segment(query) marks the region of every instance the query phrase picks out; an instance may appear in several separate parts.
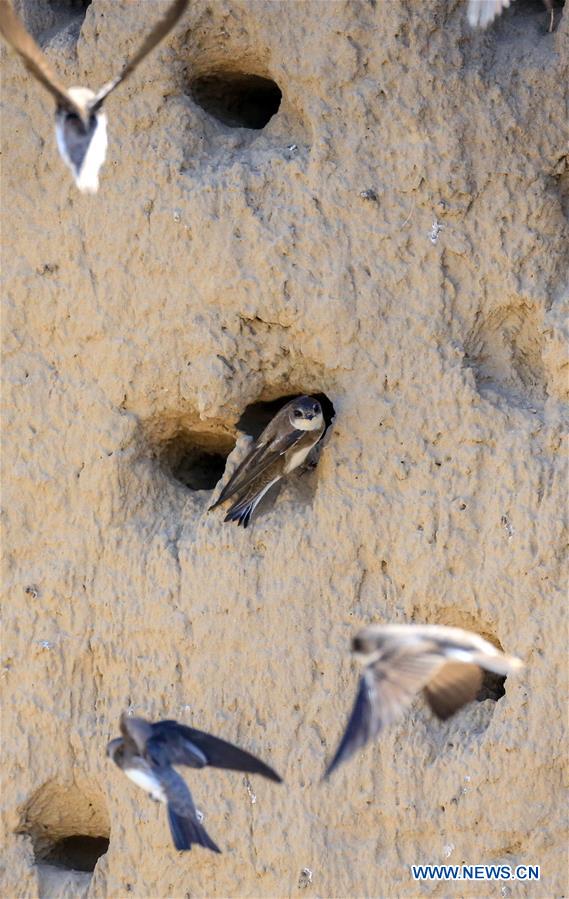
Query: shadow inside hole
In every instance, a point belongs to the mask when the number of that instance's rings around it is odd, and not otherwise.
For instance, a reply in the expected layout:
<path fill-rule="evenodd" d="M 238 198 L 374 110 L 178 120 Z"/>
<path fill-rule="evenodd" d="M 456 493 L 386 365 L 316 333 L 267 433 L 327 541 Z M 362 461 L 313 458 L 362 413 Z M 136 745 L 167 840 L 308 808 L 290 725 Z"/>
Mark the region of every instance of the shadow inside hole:
<path fill-rule="evenodd" d="M 223 475 L 227 458 L 234 445 L 234 441 L 226 437 L 219 437 L 182 430 L 166 441 L 160 453 L 162 467 L 177 481 L 181 483 L 187 488 L 194 491 L 213 489 Z"/>
<path fill-rule="evenodd" d="M 542 36 L 557 29 L 561 16 L 561 12 L 565 4 L 565 0 L 538 0 L 517 0 L 500 15 L 496 24 L 496 30 L 500 40 L 507 42 L 507 38 L 515 36 L 529 38 L 533 33 L 533 36 Z"/>
<path fill-rule="evenodd" d="M 236 72 L 224 72 L 198 76 L 190 84 L 190 95 L 199 106 L 216 119 L 229 127 L 262 130 L 279 109 L 282 97 L 282 92 L 276 83 L 270 79 L 255 75 Z"/>
<path fill-rule="evenodd" d="M 253 403 L 247 406 L 237 423 L 237 429 L 251 436 L 256 439 L 280 409 L 290 401 L 304 394 L 294 393 L 269 401 Z M 320 403 L 325 423 L 325 430 L 321 441 L 335 418 L 335 409 L 330 399 L 323 393 L 309 394 Z"/>
<path fill-rule="evenodd" d="M 92 0 L 48 0 L 48 5 L 57 15 L 66 16 L 76 16 L 83 15 L 91 4 Z"/>
<path fill-rule="evenodd" d="M 83 872 L 93 872 L 99 858 L 107 852 L 109 847 L 109 839 L 104 837 L 96 837 L 85 835 L 72 835 L 59 840 L 48 848 L 46 852 L 36 859 L 40 863 L 54 867 Z"/>
<path fill-rule="evenodd" d="M 528 15 L 549 15 L 549 11 L 547 3 L 543 0 L 517 0 L 517 5 L 510 14 L 519 16 Z M 565 0 L 550 0 L 550 6 L 555 10 L 561 10 L 565 4 Z"/>
<path fill-rule="evenodd" d="M 504 696 L 506 691 L 504 685 L 507 677 L 485 670 L 483 678 L 482 685 L 479 692 L 476 697 L 476 702 L 482 702 L 489 699 L 496 702 Z"/>
<path fill-rule="evenodd" d="M 59 48 L 69 40 L 76 41 L 79 37 L 88 7 L 91 5 L 91 0 L 47 0 L 47 3 L 30 5 L 26 10 L 26 24 L 35 38 L 43 45 L 48 44 Z"/>

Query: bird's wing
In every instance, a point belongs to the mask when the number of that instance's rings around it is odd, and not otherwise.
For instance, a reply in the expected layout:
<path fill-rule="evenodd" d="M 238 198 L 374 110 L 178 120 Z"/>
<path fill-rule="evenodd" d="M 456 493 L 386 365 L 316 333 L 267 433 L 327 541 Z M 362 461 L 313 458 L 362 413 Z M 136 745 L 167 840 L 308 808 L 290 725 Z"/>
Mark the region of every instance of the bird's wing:
<path fill-rule="evenodd" d="M 65 88 L 58 80 L 47 58 L 25 27 L 8 0 L 0 0 L 0 32 L 13 49 L 19 54 L 28 70 L 52 95 L 59 106 L 80 114 L 80 110 L 74 102 Z"/>
<path fill-rule="evenodd" d="M 281 782 L 279 775 L 270 767 L 251 754 L 225 741 L 204 732 L 179 724 L 174 721 L 163 721 L 152 725 L 153 734 L 147 745 L 147 753 L 155 763 L 174 765 L 187 765 L 191 767 L 201 767 L 208 765 L 214 767 L 259 774 L 276 782 Z M 196 764 L 196 759 L 206 759 L 202 764 Z"/>
<path fill-rule="evenodd" d="M 94 112 L 100 107 L 109 93 L 130 76 L 139 64 L 172 29 L 187 8 L 189 0 L 175 0 L 169 7 L 163 17 L 159 20 L 143 42 L 139 49 L 125 66 L 119 75 L 100 89 L 88 105 Z"/>
<path fill-rule="evenodd" d="M 152 732 L 150 723 L 141 718 L 131 717 L 122 712 L 120 719 L 120 729 L 123 736 L 126 741 L 135 746 L 139 754 L 144 756 L 146 744 Z"/>
<path fill-rule="evenodd" d="M 324 776 L 328 777 L 339 764 L 347 760 L 359 749 L 379 734 L 382 729 L 397 720 L 415 696 L 425 685 L 443 662 L 441 655 L 419 651 L 410 652 L 408 648 L 387 652 L 376 662 L 367 667 L 361 677 L 357 695 L 349 721 L 339 746 Z"/>
<path fill-rule="evenodd" d="M 468 4 L 467 13 L 469 24 L 473 27 L 485 28 L 506 8 L 510 5 L 511 0 L 469 0 Z"/>
<path fill-rule="evenodd" d="M 424 688 L 425 695 L 431 709 L 440 719 L 445 720 L 451 716 L 465 704 L 474 700 L 481 688 L 483 676 L 481 668 L 476 664 L 453 661 L 447 661 L 435 674 Z"/>
<path fill-rule="evenodd" d="M 408 635 L 417 641 L 422 640 L 426 648 L 430 646 L 432 651 L 437 651 L 449 661 L 465 663 L 469 662 L 478 667 L 502 675 L 506 676 L 523 667 L 523 663 L 519 658 L 505 654 L 486 639 L 476 633 L 457 628 L 434 625 L 416 626 L 407 626 Z"/>
<path fill-rule="evenodd" d="M 209 836 L 198 818 L 197 812 L 190 792 L 183 778 L 170 767 L 156 769 L 156 774 L 166 795 L 167 801 L 169 824 L 175 848 L 180 851 L 190 850 L 193 844 L 198 844 L 218 853 L 221 851 Z"/>
<path fill-rule="evenodd" d="M 264 472 L 252 481 L 248 488 L 238 494 L 234 502 L 225 515 L 224 522 L 235 521 L 247 529 L 254 511 L 261 500 L 268 492 L 272 486 L 280 480 L 282 472 L 278 461 L 264 470 Z"/>
<path fill-rule="evenodd" d="M 215 508 L 235 494 L 245 489 L 270 466 L 288 450 L 306 436 L 306 431 L 294 429 L 283 434 L 275 434 L 267 439 L 264 432 L 253 445 L 250 451 L 237 468 L 230 479 L 221 492 L 219 497 L 210 509 Z"/>

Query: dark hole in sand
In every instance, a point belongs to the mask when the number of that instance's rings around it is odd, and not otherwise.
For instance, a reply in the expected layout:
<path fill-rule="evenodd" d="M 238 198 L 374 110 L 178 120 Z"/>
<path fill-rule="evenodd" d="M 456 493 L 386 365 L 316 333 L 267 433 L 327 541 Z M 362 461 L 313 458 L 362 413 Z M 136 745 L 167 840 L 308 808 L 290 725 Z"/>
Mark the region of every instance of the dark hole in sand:
<path fill-rule="evenodd" d="M 175 479 L 192 491 L 212 490 L 223 475 L 227 457 L 235 443 L 228 437 L 217 438 L 210 434 L 201 434 L 182 430 L 165 442 L 160 451 L 161 464 Z"/>
<path fill-rule="evenodd" d="M 109 839 L 104 837 L 96 837 L 84 835 L 72 835 L 59 840 L 50 846 L 36 861 L 43 864 L 64 869 L 85 872 L 93 872 L 99 858 L 107 852 L 109 847 Z"/>
<path fill-rule="evenodd" d="M 505 695 L 505 689 L 504 685 L 506 680 L 506 676 L 500 675 L 489 671 L 485 671 L 481 688 L 475 700 L 481 702 L 489 699 L 496 702 Z"/>
<path fill-rule="evenodd" d="M 281 91 L 277 84 L 270 79 L 255 75 L 237 72 L 219 72 L 195 77 L 190 84 L 190 95 L 199 106 L 212 116 L 227 126 L 236 128 L 263 129 L 279 109 L 282 97 Z"/>

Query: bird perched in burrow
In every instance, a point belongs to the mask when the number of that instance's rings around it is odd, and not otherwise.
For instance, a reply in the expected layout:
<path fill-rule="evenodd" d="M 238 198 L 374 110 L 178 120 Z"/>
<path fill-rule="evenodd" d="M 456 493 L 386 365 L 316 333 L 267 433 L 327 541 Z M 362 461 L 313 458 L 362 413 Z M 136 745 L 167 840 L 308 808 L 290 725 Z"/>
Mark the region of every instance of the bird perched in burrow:
<path fill-rule="evenodd" d="M 468 0 L 467 15 L 469 22 L 472 27 L 485 28 L 493 22 L 495 18 L 499 16 L 505 8 L 509 7 L 512 0 Z M 554 15 L 553 0 L 543 0 L 543 4 L 549 12 L 549 26 L 548 31 L 552 33 L 554 24 Z"/>
<path fill-rule="evenodd" d="M 142 718 L 130 717 L 123 713 L 120 719 L 121 737 L 111 740 L 107 746 L 107 754 L 124 773 L 155 800 L 167 805 L 169 825 L 175 848 L 180 851 L 191 850 L 192 844 L 200 845 L 217 853 L 221 851 L 206 832 L 184 779 L 174 769 L 174 765 L 200 769 L 209 766 L 260 775 L 278 783 L 283 781 L 274 770 L 254 756 L 232 744 L 206 733 L 170 720 L 152 723 Z"/>
<path fill-rule="evenodd" d="M 457 628 L 432 625 L 379 625 L 366 627 L 356 635 L 352 643 L 352 651 L 364 666 L 354 706 L 343 737 L 325 775 L 329 776 L 337 766 L 346 761 L 358 750 L 401 716 L 418 693 L 422 690 L 431 709 L 438 718 L 445 721 L 467 703 L 475 699 L 481 688 L 484 670 L 505 676 L 523 667 L 519 659 L 505 654 L 479 635 Z"/>
<path fill-rule="evenodd" d="M 210 511 L 232 497 L 236 499 L 227 513 L 224 521 L 236 521 L 246 529 L 258 504 L 271 487 L 281 479 L 306 462 L 309 453 L 316 445 L 325 431 L 325 423 L 320 403 L 313 397 L 304 395 L 287 403 L 275 416 L 251 446 L 246 455 L 225 486 L 216 502 L 210 507 Z"/>
<path fill-rule="evenodd" d="M 81 192 L 94 193 L 98 190 L 100 169 L 105 160 L 107 147 L 107 119 L 102 107 L 106 97 L 134 71 L 139 64 L 169 32 L 177 22 L 187 7 L 189 0 L 174 0 L 143 42 L 138 51 L 117 76 L 106 84 L 96 93 L 85 87 L 66 88 L 60 83 L 51 66 L 50 62 L 26 29 L 8 0 L 0 0 L 0 32 L 5 39 L 22 58 L 27 69 L 52 95 L 56 103 L 55 125 L 57 145 L 62 159 L 72 172 L 77 186 Z"/>

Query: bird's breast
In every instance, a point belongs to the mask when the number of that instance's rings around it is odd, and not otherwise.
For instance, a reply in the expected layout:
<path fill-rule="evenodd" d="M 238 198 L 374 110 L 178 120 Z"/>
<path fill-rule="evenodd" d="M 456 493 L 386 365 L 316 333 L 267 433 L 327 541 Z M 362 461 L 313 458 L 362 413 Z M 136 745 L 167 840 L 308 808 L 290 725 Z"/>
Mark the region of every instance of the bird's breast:
<path fill-rule="evenodd" d="M 151 795 L 153 799 L 166 803 L 167 799 L 163 789 L 159 781 L 149 769 L 145 770 L 139 767 L 124 769 L 126 775 L 132 781 L 146 792 Z"/>
<path fill-rule="evenodd" d="M 303 463 L 308 455 L 314 444 L 313 442 L 308 445 L 294 450 L 289 451 L 285 468 L 285 473 L 289 473 Z"/>

